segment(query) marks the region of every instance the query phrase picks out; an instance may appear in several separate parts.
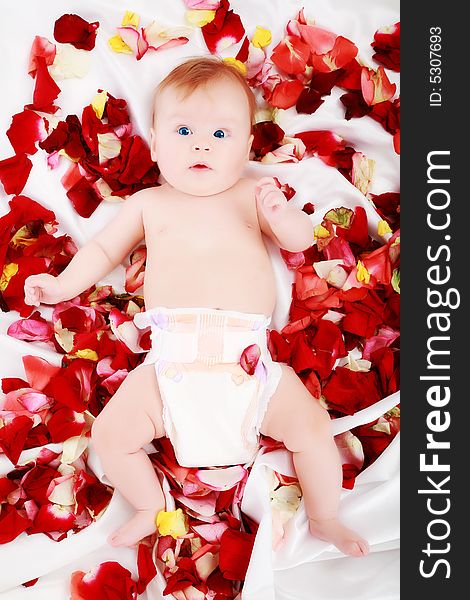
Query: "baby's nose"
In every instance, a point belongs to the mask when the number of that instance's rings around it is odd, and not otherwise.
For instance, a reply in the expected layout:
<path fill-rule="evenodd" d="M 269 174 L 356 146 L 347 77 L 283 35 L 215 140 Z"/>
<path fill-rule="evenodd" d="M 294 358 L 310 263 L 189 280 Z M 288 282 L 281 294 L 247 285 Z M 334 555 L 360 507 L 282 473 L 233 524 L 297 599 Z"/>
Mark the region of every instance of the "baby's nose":
<path fill-rule="evenodd" d="M 193 150 L 196 151 L 207 151 L 207 152 L 211 151 L 211 145 L 207 143 L 202 143 L 204 144 L 198 143 L 194 143 L 193 146 Z"/>

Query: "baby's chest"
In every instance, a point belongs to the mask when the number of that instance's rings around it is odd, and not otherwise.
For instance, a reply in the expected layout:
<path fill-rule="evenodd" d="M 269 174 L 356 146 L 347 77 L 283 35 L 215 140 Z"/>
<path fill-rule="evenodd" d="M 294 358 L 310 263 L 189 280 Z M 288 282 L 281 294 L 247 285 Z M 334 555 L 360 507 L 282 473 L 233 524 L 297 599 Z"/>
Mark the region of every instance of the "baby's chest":
<path fill-rule="evenodd" d="M 250 215 L 238 210 L 231 209 L 223 210 L 218 209 L 202 210 L 171 211 L 163 215 L 151 215 L 146 225 L 146 240 L 147 246 L 154 244 L 155 246 L 168 245 L 179 247 L 199 249 L 220 247 L 232 244 L 238 244 L 253 236 L 257 229 L 257 221 Z"/>

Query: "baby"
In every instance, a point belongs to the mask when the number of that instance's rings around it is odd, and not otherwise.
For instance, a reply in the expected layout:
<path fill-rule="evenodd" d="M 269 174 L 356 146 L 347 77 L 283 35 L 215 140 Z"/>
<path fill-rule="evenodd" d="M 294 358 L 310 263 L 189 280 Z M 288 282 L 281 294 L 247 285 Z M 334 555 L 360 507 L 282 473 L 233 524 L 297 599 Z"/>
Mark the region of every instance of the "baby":
<path fill-rule="evenodd" d="M 256 455 L 260 433 L 280 441 L 293 453 L 293 461 L 302 491 L 311 534 L 334 545 L 343 553 L 357 557 L 368 553 L 368 543 L 337 519 L 343 472 L 326 410 L 313 398 L 291 367 L 272 360 L 267 347 L 267 330 L 275 304 L 275 285 L 272 267 L 262 234 L 287 251 L 300 252 L 313 244 L 313 225 L 305 213 L 288 202 L 272 178 L 255 179 L 243 177 L 253 138 L 255 99 L 242 74 L 234 67 L 216 58 L 193 58 L 178 66 L 157 86 L 151 132 L 151 154 L 165 180 L 161 186 L 140 191 L 129 197 L 113 220 L 79 251 L 58 278 L 45 274 L 29 276 L 25 283 L 25 300 L 29 305 L 52 304 L 73 298 L 98 281 L 120 264 L 134 247 L 145 239 L 147 250 L 144 292 L 146 310 L 134 316 L 136 326 L 151 329 L 152 346 L 143 363 L 131 372 L 93 423 L 92 440 L 107 477 L 136 510 L 134 516 L 108 538 L 109 544 L 131 546 L 156 530 L 155 515 L 166 506 L 158 477 L 143 447 L 157 437 L 169 436 L 179 464 L 187 467 L 222 466 L 248 463 Z"/>

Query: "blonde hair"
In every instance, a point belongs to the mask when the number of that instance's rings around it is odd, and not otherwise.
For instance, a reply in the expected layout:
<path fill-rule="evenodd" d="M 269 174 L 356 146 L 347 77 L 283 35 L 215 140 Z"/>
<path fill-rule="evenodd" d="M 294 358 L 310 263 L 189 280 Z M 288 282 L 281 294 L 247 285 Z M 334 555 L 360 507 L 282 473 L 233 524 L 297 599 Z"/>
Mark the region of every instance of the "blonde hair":
<path fill-rule="evenodd" d="M 155 104 L 157 96 L 166 88 L 173 87 L 183 92 L 183 99 L 187 98 L 197 89 L 204 86 L 209 82 L 224 79 L 228 79 L 233 81 L 241 86 L 246 95 L 249 107 L 250 121 L 250 128 L 252 131 L 256 108 L 256 99 L 244 76 L 237 67 L 217 57 L 195 57 L 187 60 L 172 70 L 157 86 L 154 92 L 153 98 L 151 123 L 154 124 L 155 112 Z"/>

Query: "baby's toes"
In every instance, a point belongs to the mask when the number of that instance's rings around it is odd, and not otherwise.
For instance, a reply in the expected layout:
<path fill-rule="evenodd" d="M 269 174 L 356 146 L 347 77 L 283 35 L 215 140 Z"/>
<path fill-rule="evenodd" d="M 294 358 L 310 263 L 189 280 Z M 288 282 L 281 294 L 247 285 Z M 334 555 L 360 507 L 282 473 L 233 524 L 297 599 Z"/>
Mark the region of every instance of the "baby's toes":
<path fill-rule="evenodd" d="M 369 551 L 369 545 L 365 540 L 359 539 L 358 540 L 352 541 L 348 543 L 347 553 L 355 557 L 361 557 L 367 555 Z"/>
<path fill-rule="evenodd" d="M 361 539 L 357 541 L 357 545 L 359 546 L 361 553 L 362 556 L 364 556 L 368 554 L 369 552 L 369 545 L 367 541 L 362 539 Z"/>

